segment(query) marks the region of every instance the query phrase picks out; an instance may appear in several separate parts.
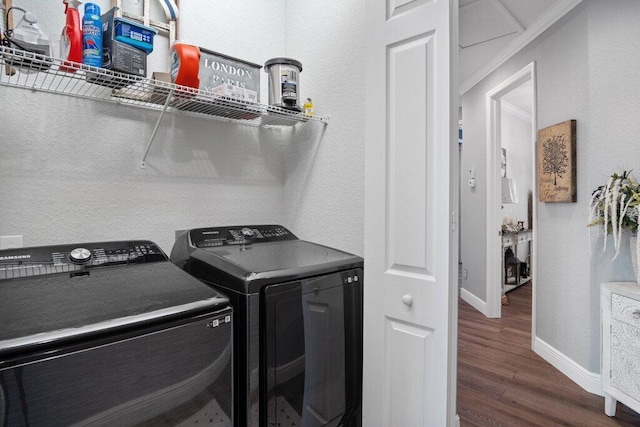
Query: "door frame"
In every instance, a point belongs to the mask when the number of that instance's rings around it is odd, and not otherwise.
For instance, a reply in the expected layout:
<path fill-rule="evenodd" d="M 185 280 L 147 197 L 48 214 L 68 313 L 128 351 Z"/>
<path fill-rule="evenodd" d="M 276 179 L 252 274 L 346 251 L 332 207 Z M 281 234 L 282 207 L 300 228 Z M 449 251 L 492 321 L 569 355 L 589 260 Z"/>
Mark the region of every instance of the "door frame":
<path fill-rule="evenodd" d="M 486 243 L 486 316 L 490 318 L 501 318 L 502 274 L 501 225 L 502 221 L 500 209 L 501 201 L 501 177 L 500 173 L 501 155 L 501 97 L 530 79 L 532 83 L 532 99 L 533 105 L 531 121 L 531 142 L 533 210 L 532 215 L 532 222 L 529 226 L 532 230 L 531 261 L 531 271 L 532 283 L 535 282 L 537 270 L 537 209 L 535 201 L 537 200 L 536 169 L 537 113 L 537 86 L 535 60 L 491 90 L 486 94 L 486 112 L 487 116 L 486 133 L 487 173 L 487 191 L 486 200 L 487 204 Z M 532 299 L 532 341 L 535 336 L 535 319 L 536 289 L 534 285 Z"/>

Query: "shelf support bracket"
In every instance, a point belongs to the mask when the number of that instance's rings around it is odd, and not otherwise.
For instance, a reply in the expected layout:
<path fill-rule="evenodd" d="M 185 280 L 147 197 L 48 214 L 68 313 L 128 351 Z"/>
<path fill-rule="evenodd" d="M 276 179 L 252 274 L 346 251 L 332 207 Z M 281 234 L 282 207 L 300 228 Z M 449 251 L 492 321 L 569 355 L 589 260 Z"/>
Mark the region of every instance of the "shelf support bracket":
<path fill-rule="evenodd" d="M 141 165 L 142 168 L 146 168 L 146 159 L 157 132 L 161 121 L 167 109 L 169 103 L 173 94 L 174 90 L 173 88 L 169 90 L 163 107 L 154 128 L 150 138 L 147 144 L 142 160 Z"/>

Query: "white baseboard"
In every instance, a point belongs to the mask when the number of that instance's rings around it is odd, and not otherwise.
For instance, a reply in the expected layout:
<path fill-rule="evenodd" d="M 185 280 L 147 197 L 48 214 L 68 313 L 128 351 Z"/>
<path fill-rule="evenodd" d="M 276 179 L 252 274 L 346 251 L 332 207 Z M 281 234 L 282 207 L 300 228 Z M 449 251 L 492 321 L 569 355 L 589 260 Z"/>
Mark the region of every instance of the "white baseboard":
<path fill-rule="evenodd" d="M 462 287 L 460 290 L 460 295 L 462 299 L 484 315 L 487 316 L 486 302 L 480 299 Z"/>
<path fill-rule="evenodd" d="M 534 340 L 533 350 L 537 354 L 569 378 L 581 387 L 586 391 L 600 396 L 604 396 L 601 384 L 601 374 L 590 372 L 544 341 L 537 337 Z"/>

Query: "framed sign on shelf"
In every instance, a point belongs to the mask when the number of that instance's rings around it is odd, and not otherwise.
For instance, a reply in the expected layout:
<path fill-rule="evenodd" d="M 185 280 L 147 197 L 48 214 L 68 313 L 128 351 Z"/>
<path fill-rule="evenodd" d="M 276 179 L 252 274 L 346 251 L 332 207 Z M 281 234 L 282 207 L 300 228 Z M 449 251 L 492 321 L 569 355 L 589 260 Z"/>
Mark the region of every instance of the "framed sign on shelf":
<path fill-rule="evenodd" d="M 538 130 L 537 154 L 538 176 L 537 175 L 539 201 L 544 202 L 577 202 L 576 169 L 576 120 L 569 120 Z"/>

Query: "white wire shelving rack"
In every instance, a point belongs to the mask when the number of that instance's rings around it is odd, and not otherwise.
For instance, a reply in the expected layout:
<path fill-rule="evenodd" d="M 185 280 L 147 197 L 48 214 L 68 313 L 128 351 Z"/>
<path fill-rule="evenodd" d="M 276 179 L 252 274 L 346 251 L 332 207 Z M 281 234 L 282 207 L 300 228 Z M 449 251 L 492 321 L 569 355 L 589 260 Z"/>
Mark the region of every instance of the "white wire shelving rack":
<path fill-rule="evenodd" d="M 329 116 L 312 116 L 286 109 L 224 97 L 208 92 L 153 79 L 143 78 L 132 75 L 49 57 L 0 45 L 0 86 L 7 86 L 138 107 L 157 111 L 159 115 L 142 160 L 142 167 L 146 166 L 146 158 L 165 113 L 192 115 L 204 118 L 234 122 L 242 125 L 276 127 L 292 126 L 298 123 L 317 123 L 328 125 Z"/>

